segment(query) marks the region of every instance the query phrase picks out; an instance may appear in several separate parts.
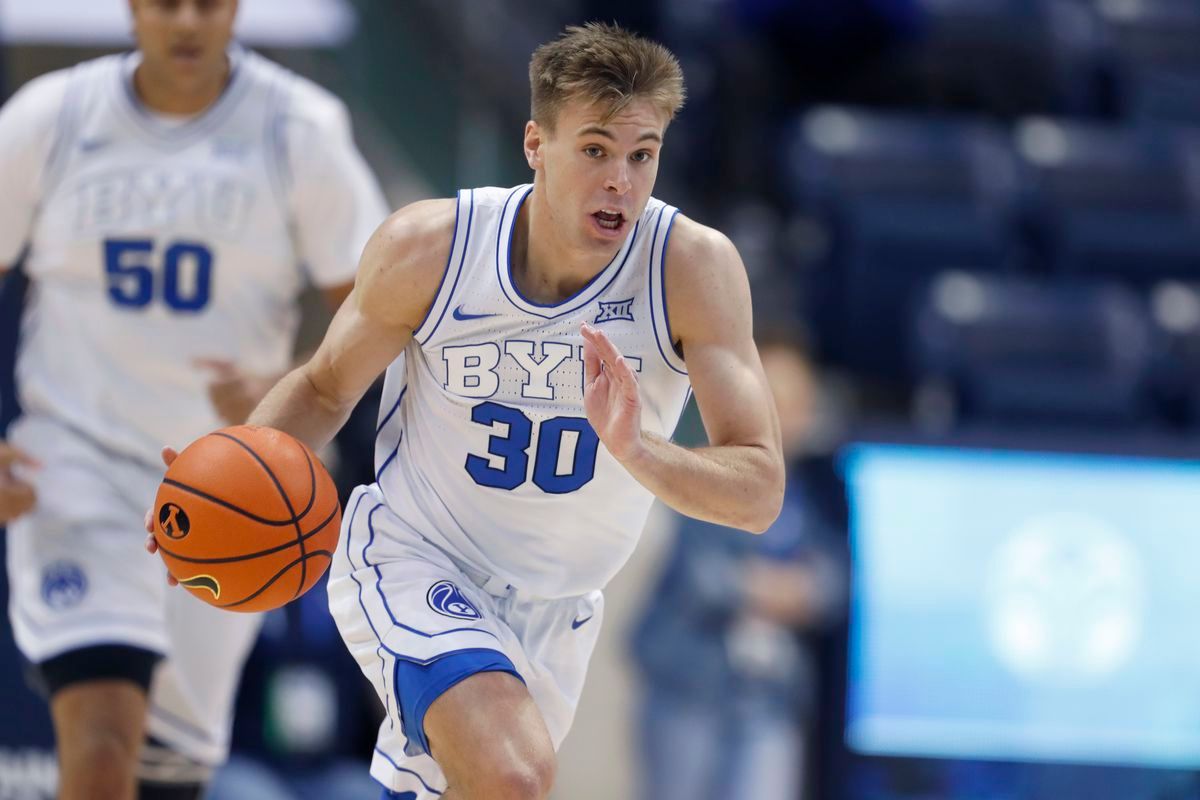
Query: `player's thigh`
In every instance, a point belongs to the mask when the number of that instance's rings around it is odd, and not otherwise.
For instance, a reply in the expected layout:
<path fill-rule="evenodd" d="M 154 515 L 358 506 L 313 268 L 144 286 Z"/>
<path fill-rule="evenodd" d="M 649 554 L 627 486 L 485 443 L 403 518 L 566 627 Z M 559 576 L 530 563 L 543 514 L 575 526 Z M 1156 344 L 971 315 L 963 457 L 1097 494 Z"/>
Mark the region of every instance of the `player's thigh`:
<path fill-rule="evenodd" d="M 383 699 L 399 693 L 390 682 L 393 673 L 405 663 L 425 666 L 451 655 L 478 652 L 499 652 L 511 660 L 519 657 L 519 643 L 499 614 L 496 599 L 479 588 L 445 555 L 410 530 L 386 508 L 376 492 L 360 486 L 348 501 L 338 553 L 332 564 L 328 586 L 329 608 L 348 648 Z M 447 676 L 413 675 L 412 680 L 428 691 L 431 680 L 440 683 Z"/>
<path fill-rule="evenodd" d="M 140 549 L 146 535 L 138 531 L 133 518 L 112 509 L 82 518 L 63 507 L 62 499 L 41 497 L 35 511 L 14 521 L 8 528 L 7 559 L 10 588 L 9 612 L 17 645 L 30 662 L 39 663 L 65 652 L 101 644 L 121 644 L 161 653 L 166 649 L 163 603 L 166 588 L 163 564 Z"/>
<path fill-rule="evenodd" d="M 8 525 L 7 560 L 10 579 L 10 615 L 18 646 L 30 661 L 38 663 L 65 652 L 97 644 L 121 644 L 162 652 L 166 645 L 162 607 L 165 590 L 165 570 L 160 560 L 143 550 L 142 511 L 129 502 L 128 492 L 147 488 L 146 469 L 107 458 L 84 441 L 43 420 L 23 418 L 13 425 L 12 440 L 42 463 L 32 474 L 38 493 L 36 508 Z"/>
<path fill-rule="evenodd" d="M 433 701 L 425 715 L 424 726 L 432 755 L 446 775 L 451 788 L 476 796 L 497 780 L 527 781 L 549 787 L 553 780 L 555 764 L 554 746 L 539 708 L 521 680 L 506 672 L 485 672 L 471 675 L 448 689 Z"/>

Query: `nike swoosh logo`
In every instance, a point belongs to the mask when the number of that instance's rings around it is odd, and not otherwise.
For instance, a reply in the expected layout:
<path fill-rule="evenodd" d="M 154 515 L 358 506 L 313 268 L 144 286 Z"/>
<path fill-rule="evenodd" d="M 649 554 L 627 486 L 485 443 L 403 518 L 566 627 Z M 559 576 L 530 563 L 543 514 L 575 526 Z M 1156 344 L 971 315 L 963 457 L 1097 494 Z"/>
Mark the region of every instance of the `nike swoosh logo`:
<path fill-rule="evenodd" d="M 496 316 L 497 315 L 492 313 L 478 314 L 472 314 L 463 312 L 461 304 L 453 310 L 452 315 L 455 320 L 464 321 L 484 318 Z"/>
<path fill-rule="evenodd" d="M 594 615 L 585 618 L 581 620 L 577 619 L 572 622 L 572 630 L 577 629 L 592 619 Z"/>

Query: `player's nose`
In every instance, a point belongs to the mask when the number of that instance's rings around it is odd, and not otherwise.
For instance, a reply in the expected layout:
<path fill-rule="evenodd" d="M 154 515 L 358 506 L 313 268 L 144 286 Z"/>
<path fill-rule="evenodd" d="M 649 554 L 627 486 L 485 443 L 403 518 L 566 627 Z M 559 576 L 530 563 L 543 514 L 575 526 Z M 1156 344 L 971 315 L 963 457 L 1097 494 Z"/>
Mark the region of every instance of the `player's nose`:
<path fill-rule="evenodd" d="M 177 28 L 190 31 L 197 29 L 199 25 L 201 12 L 197 3 L 191 2 L 183 2 L 178 5 L 175 13 L 173 17 L 173 22 Z"/>
<path fill-rule="evenodd" d="M 615 166 L 606 179 L 605 184 L 605 189 L 620 195 L 627 193 L 631 187 L 631 183 L 628 165 L 622 161 L 619 165 Z"/>

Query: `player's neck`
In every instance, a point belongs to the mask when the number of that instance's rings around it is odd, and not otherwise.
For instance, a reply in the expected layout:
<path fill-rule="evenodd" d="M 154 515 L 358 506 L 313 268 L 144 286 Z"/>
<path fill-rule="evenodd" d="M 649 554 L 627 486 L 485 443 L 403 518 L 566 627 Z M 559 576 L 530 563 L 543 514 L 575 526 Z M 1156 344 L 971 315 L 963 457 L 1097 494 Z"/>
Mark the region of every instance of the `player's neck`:
<path fill-rule="evenodd" d="M 546 199 L 539 196 L 539 187 L 535 186 L 534 190 L 521 207 L 514 227 L 510 254 L 513 280 L 523 296 L 539 303 L 558 303 L 574 295 L 605 268 L 620 247 L 619 243 L 612 253 L 598 255 L 594 249 L 585 250 L 573 246 L 562 237 L 560 226 L 554 225 Z"/>
<path fill-rule="evenodd" d="M 133 75 L 133 85 L 140 102 L 152 112 L 175 115 L 193 115 L 201 113 L 218 100 L 228 83 L 231 72 L 230 62 L 226 58 L 222 71 L 211 79 L 186 89 L 181 89 L 167 77 L 143 64 L 138 65 Z"/>

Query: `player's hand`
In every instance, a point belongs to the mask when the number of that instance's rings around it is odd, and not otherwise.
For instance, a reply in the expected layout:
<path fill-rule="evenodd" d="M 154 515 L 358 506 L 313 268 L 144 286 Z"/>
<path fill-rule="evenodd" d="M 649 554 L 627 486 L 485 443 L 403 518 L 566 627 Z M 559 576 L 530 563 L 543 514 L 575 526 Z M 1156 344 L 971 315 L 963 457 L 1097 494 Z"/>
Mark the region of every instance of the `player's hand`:
<path fill-rule="evenodd" d="M 250 374 L 240 370 L 232 361 L 202 358 L 192 361 L 195 366 L 209 371 L 211 375 L 208 390 L 210 401 L 220 417 L 229 425 L 243 424 L 262 399 L 276 383 L 277 377 Z"/>
<path fill-rule="evenodd" d="M 802 563 L 779 563 L 772 560 L 752 558 L 743 566 L 742 585 L 747 608 L 752 614 L 789 627 L 802 628 L 814 622 L 822 605 L 822 586 L 812 566 Z"/>
<path fill-rule="evenodd" d="M 31 510 L 36 501 L 36 495 L 32 485 L 18 477 L 14 468 L 20 466 L 31 468 L 37 468 L 41 465 L 29 455 L 0 439 L 0 526 Z"/>
<path fill-rule="evenodd" d="M 583 347 L 585 378 L 584 401 L 588 421 L 611 454 L 620 461 L 634 455 L 642 444 L 641 403 L 636 373 L 607 336 L 601 331 L 585 322 L 581 326 L 584 343 Z"/>
<path fill-rule="evenodd" d="M 155 527 L 155 516 L 154 509 L 150 508 L 145 514 L 144 523 L 148 535 L 144 548 L 152 555 L 158 552 L 158 544 L 153 535 Z M 165 466 L 169 467 L 178 456 L 178 452 L 169 447 L 164 447 L 161 452 L 161 457 Z M 178 585 L 178 580 L 168 573 L 167 578 L 168 584 L 172 586 Z"/>

